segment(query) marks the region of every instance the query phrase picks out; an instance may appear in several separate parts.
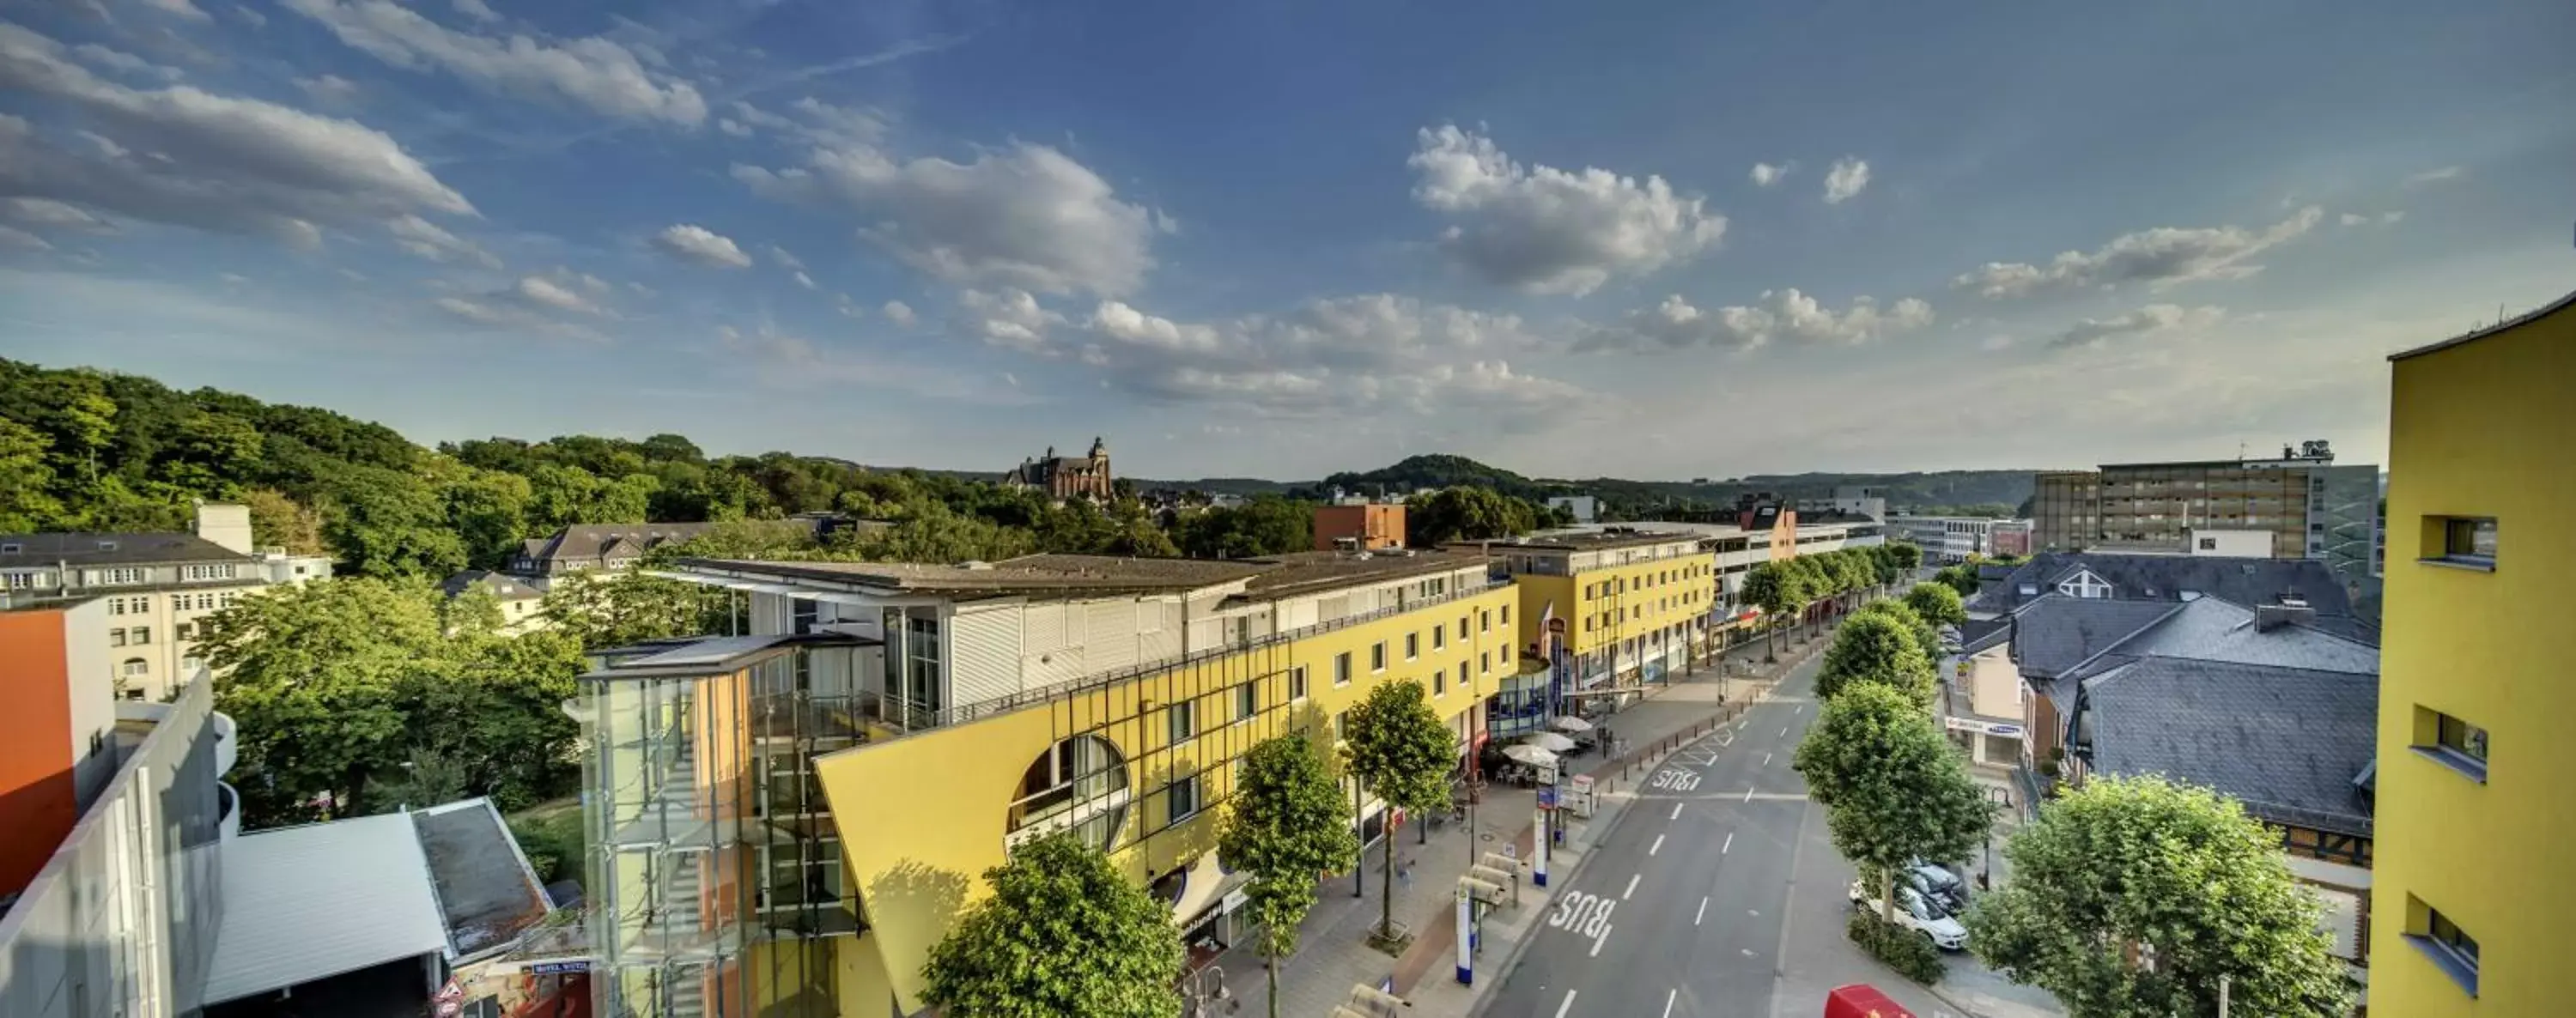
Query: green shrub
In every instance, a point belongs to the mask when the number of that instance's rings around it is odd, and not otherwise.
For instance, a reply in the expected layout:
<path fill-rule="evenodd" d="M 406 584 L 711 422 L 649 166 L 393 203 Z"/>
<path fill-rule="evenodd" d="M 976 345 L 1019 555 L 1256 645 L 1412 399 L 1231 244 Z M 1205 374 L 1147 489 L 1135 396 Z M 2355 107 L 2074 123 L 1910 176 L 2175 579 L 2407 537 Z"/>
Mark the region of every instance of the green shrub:
<path fill-rule="evenodd" d="M 1925 985 L 1936 984 L 1944 973 L 1940 951 L 1923 935 L 1891 923 L 1875 912 L 1860 907 L 1852 912 L 1847 923 L 1847 936 L 1876 959 L 1908 978 Z"/>

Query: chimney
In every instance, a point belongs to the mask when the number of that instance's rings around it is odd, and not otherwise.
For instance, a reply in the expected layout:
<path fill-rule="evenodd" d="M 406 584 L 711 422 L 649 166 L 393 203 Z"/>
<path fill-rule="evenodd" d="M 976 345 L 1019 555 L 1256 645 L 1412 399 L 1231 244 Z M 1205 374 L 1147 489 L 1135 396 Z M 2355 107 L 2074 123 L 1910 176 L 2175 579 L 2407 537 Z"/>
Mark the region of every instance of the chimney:
<path fill-rule="evenodd" d="M 2258 606 L 2255 611 L 2255 626 L 2258 632 L 2270 632 L 2290 624 L 2312 624 L 2316 613 L 2303 600 L 2286 596 L 2280 604 Z"/>
<path fill-rule="evenodd" d="M 202 539 L 239 554 L 250 555 L 254 552 L 253 531 L 247 505 L 199 502 L 196 506 L 195 534 Z"/>

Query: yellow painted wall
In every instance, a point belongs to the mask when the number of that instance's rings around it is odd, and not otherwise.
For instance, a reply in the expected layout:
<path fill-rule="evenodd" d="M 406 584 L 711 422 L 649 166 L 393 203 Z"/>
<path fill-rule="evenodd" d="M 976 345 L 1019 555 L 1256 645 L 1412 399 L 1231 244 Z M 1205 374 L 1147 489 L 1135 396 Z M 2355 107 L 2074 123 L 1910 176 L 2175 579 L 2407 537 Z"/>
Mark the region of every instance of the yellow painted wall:
<path fill-rule="evenodd" d="M 1198 662 L 965 725 L 862 746 L 818 758 L 816 768 L 843 840 L 846 878 L 859 894 L 869 933 L 847 944 L 840 966 L 846 1014 L 881 1014 L 881 993 L 889 989 L 907 1012 L 921 1007 L 921 965 L 959 911 L 985 894 L 980 874 L 1006 860 L 1007 808 L 1025 771 L 1060 739 L 1106 724 L 1099 732 L 1125 757 L 1131 804 L 1112 859 L 1140 884 L 1213 849 L 1223 797 L 1230 794 L 1231 760 L 1261 738 L 1329 722 L 1383 682 L 1414 678 L 1430 689 L 1435 668 L 1449 680 L 1432 705 L 1449 720 L 1475 709 L 1513 667 L 1499 652 L 1511 649 L 1516 633 L 1500 616 L 1520 595 L 1507 585 L 1473 596 L 1282 644 Z M 1202 773 L 1203 810 L 1178 826 L 1146 837 L 1164 824 L 1162 789 L 1174 775 Z M 1184 697 L 1196 704 L 1196 735 L 1178 748 L 1170 745 L 1168 706 Z M 1239 720 L 1234 689 L 1246 681 L 1258 682 L 1261 713 Z M 1307 699 L 1286 703 L 1288 671 L 1307 668 Z M 1333 658 L 1351 653 L 1353 678 L 1346 686 L 1333 684 Z M 1387 645 L 1387 668 L 1370 669 L 1370 647 Z M 1418 654 L 1406 660 L 1404 636 L 1418 634 Z M 1443 647 L 1433 650 L 1430 629 L 1444 626 Z M 1479 655 L 1495 654 L 1494 672 L 1482 673 Z M 1460 663 L 1468 664 L 1468 686 L 1456 684 Z M 1485 612 L 1495 613 L 1490 630 L 1480 623 Z"/>
<path fill-rule="evenodd" d="M 2389 500 L 2378 761 L 2370 1011 L 2408 1018 L 2567 1013 L 2568 916 L 2576 915 L 2576 883 L 2567 879 L 2576 833 L 2576 741 L 2565 728 L 2576 712 L 2576 683 L 2566 664 L 2567 581 L 2576 564 L 2576 531 L 2567 518 L 2576 501 L 2576 307 L 2496 334 L 2393 363 Z M 2435 709 L 2488 729 L 2490 773 L 2483 786 L 2413 752 L 2418 708 Z M 2490 516 L 2498 520 L 2497 565 L 2491 574 L 2423 564 L 2428 516 Z M 2481 972 L 2475 1000 L 2400 935 L 2422 927 L 2423 907 L 2437 908 L 2480 943 Z"/>
<path fill-rule="evenodd" d="M 1569 629 L 1570 649 L 1577 654 L 1588 654 L 1708 613 L 1714 554 L 1694 554 L 1583 572 L 1570 578 L 1575 604 Z M 1624 587 L 1623 594 L 1610 592 Z"/>

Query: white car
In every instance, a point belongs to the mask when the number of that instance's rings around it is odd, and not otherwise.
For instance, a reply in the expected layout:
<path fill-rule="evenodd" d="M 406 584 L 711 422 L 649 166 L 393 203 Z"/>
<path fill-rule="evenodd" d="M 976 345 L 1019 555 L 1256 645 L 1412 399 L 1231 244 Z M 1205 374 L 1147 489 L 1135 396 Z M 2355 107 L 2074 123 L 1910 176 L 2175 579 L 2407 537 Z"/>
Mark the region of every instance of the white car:
<path fill-rule="evenodd" d="M 1938 904 L 1928 900 L 1913 889 L 1900 884 L 1897 889 L 1899 901 L 1893 917 L 1898 925 L 1926 936 L 1937 948 L 1947 951 L 1964 950 L 1968 932 L 1961 922 Z M 1875 889 L 1864 887 L 1861 881 L 1855 880 L 1848 889 L 1848 897 L 1855 907 L 1865 908 L 1874 914 L 1884 911 Z"/>

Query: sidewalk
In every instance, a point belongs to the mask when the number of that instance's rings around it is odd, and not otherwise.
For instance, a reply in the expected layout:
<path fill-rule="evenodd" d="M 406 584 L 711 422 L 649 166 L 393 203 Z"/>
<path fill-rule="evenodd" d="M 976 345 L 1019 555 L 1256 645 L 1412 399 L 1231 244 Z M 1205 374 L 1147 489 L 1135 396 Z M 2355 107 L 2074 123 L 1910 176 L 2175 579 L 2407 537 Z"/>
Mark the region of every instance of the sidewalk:
<path fill-rule="evenodd" d="M 1534 845 L 1535 790 L 1488 785 L 1468 824 L 1447 824 L 1424 838 L 1420 824 L 1408 824 L 1396 832 L 1398 865 L 1413 862 L 1411 877 L 1395 886 L 1394 916 L 1416 938 L 1400 959 L 1388 956 L 1365 943 L 1380 914 L 1380 850 L 1374 845 L 1364 856 L 1365 891 L 1355 896 L 1351 874 L 1327 878 L 1300 933 L 1299 951 L 1284 962 L 1281 983 L 1281 1013 L 1299 1018 L 1322 1018 L 1346 1001 L 1354 984 L 1389 985 L 1423 1014 L 1466 1015 L 1479 993 L 1499 983 L 1514 948 L 1547 911 L 1548 894 L 1522 879 L 1520 905 L 1495 911 L 1483 922 L 1473 987 L 1455 983 L 1455 882 L 1483 853 L 1511 850 L 1526 861 Z M 1564 887 L 1594 842 L 1615 823 L 1627 800 L 1628 773 L 1650 773 L 1650 763 L 1748 703 L 1782 674 L 1825 646 L 1822 638 L 1795 647 L 1784 641 L 1780 663 L 1764 666 L 1760 640 L 1720 653 L 1728 669 L 1708 664 L 1647 689 L 1644 698 L 1604 720 L 1631 749 L 1623 756 L 1577 758 L 1568 769 L 1599 780 L 1597 816 L 1569 824 L 1564 841 L 1550 856 L 1550 885 Z M 1240 945 L 1216 959 L 1235 1001 L 1256 1012 L 1264 1004 L 1263 959 Z"/>

